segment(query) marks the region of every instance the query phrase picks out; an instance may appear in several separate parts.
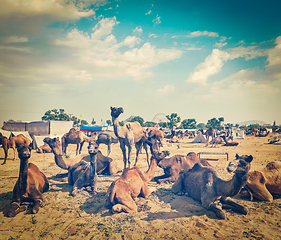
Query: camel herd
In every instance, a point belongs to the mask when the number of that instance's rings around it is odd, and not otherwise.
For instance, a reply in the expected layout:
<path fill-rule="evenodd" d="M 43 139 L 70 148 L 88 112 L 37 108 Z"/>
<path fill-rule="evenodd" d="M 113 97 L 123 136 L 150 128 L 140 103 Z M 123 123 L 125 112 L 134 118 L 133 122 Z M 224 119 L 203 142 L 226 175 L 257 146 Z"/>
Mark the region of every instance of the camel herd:
<path fill-rule="evenodd" d="M 71 195 L 75 196 L 80 190 L 84 189 L 97 195 L 96 186 L 99 175 L 115 175 L 119 172 L 123 172 L 117 180 L 113 181 L 107 191 L 105 198 L 113 213 L 127 212 L 136 212 L 138 208 L 134 200 L 138 197 L 149 197 L 148 183 L 153 179 L 159 183 L 167 181 L 174 183 L 171 188 L 172 193 L 177 194 L 187 193 L 192 198 L 200 202 L 204 208 L 214 212 L 218 218 L 225 219 L 225 214 L 222 209 L 222 205 L 230 205 L 234 211 L 247 215 L 248 209 L 230 198 L 241 191 L 249 194 L 251 199 L 255 198 L 266 201 L 273 201 L 272 194 L 281 194 L 281 162 L 271 162 L 261 171 L 249 171 L 253 159 L 252 155 L 236 155 L 235 159 L 228 164 L 227 171 L 235 173 L 230 181 L 222 180 L 210 163 L 191 152 L 186 155 L 175 155 L 168 158 L 170 152 L 161 150 L 163 138 L 171 139 L 182 138 L 186 133 L 181 132 L 178 136 L 174 131 L 168 136 L 160 130 L 155 130 L 148 131 L 142 128 L 138 122 L 128 122 L 120 127 L 118 117 L 124 112 L 123 108 L 110 107 L 115 136 L 103 132 L 98 135 L 87 137 L 79 131 L 72 129 L 62 137 L 61 141 L 57 138 L 44 138 L 44 146 L 38 152 L 52 152 L 57 166 L 68 171 L 67 175 L 68 184 L 72 186 Z M 30 141 L 20 134 L 14 141 L 13 146 L 17 148 L 20 165 L 19 176 L 13 191 L 13 199 L 8 216 L 13 217 L 18 213 L 27 209 L 32 213 L 37 213 L 43 202 L 43 193 L 49 189 L 49 183 L 47 177 L 33 164 L 27 162 L 31 155 Z M 115 161 L 109 157 L 111 151 L 110 144 L 119 142 L 123 157 L 124 167 L 122 171 L 118 169 Z M 221 138 L 225 142 L 225 146 L 237 146 L 236 142 L 227 140 L 227 134 L 218 134 L 211 128 L 202 134 L 215 140 Z M 143 173 L 137 165 L 138 156 L 142 148 L 146 151 L 148 170 Z M 77 144 L 76 157 L 72 158 L 66 158 L 66 151 L 68 144 Z M 131 152 L 134 145 L 136 149 L 135 165 L 131 168 Z M 106 144 L 108 148 L 107 156 L 103 155 L 99 149 L 99 144 Z M 84 142 L 89 142 L 88 154 L 80 154 Z M 164 170 L 164 175 L 155 177 L 155 171 L 158 166 Z M 8 140 L 0 134 L 0 139 L 2 146 L 10 145 Z M 8 154 L 5 152 L 4 165 Z M 188 131 L 187 136 L 193 137 Z M 151 156 L 149 160 L 149 149 Z"/>

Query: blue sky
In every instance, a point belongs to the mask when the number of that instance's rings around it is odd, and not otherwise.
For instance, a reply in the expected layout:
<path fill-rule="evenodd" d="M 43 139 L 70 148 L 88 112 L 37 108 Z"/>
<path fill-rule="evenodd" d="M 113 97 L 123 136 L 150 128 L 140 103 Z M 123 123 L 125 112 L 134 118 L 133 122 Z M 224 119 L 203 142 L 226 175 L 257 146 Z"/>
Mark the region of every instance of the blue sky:
<path fill-rule="evenodd" d="M 38 121 L 48 109 L 63 108 L 67 112 L 90 122 L 93 117 L 97 121 L 110 119 L 110 106 L 122 106 L 125 111 L 119 120 L 123 120 L 132 115 L 143 117 L 145 121 L 151 121 L 157 113 L 171 114 L 176 112 L 182 119 L 195 118 L 198 123 L 205 123 L 212 118 L 224 117 L 226 123 L 236 123 L 249 120 L 259 120 L 269 123 L 281 124 L 281 113 L 280 109 L 281 97 L 281 1 L 168 1 L 164 0 L 152 1 L 121 0 L 117 1 L 27 0 L 1 0 L 0 19 L 0 113 L 0 124 L 7 120 Z"/>

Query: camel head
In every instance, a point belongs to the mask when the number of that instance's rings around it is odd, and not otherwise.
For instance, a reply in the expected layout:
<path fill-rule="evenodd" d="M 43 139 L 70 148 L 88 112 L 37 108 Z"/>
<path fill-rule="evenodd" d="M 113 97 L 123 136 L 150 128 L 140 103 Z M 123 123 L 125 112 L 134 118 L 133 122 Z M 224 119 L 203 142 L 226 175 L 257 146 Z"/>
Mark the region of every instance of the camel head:
<path fill-rule="evenodd" d="M 115 118 L 119 117 L 120 114 L 124 112 L 123 108 L 122 107 L 116 108 L 118 107 L 110 107 L 111 111 L 111 116 Z"/>
<path fill-rule="evenodd" d="M 18 155 L 20 159 L 29 159 L 31 155 L 31 148 L 27 146 L 22 146 L 22 147 L 18 149 Z"/>
<path fill-rule="evenodd" d="M 95 142 L 97 141 L 91 141 L 90 143 L 89 141 L 88 152 L 90 155 L 95 155 L 97 154 L 99 150 L 99 145 Z"/>
<path fill-rule="evenodd" d="M 62 155 L 62 146 L 60 141 L 58 137 L 56 138 L 52 138 L 54 139 L 47 137 L 45 138 L 44 138 L 43 142 L 48 144 L 55 154 L 60 155 Z"/>
<path fill-rule="evenodd" d="M 158 163 L 166 157 L 170 155 L 170 152 L 168 151 L 161 151 L 163 152 L 158 152 L 153 154 L 153 157 L 157 160 L 157 164 Z"/>
<path fill-rule="evenodd" d="M 250 169 L 250 163 L 251 163 L 253 159 L 252 155 L 244 155 L 238 156 L 240 155 L 236 154 L 236 159 L 235 159 L 228 164 L 227 168 L 228 172 L 236 172 L 234 173 L 243 172 L 248 172 Z"/>

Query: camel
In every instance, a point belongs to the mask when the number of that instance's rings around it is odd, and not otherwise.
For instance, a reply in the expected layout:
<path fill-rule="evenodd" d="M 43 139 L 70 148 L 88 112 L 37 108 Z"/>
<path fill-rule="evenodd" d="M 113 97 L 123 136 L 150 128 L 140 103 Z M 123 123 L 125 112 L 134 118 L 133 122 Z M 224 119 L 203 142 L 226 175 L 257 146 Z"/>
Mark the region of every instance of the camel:
<path fill-rule="evenodd" d="M 209 143 L 209 139 L 211 136 L 213 141 L 212 146 L 212 148 L 214 143 L 216 146 L 216 141 L 214 139 L 217 137 L 216 134 L 215 130 L 211 127 L 208 127 L 210 128 L 206 130 L 204 134 L 202 131 L 203 135 L 206 135 L 207 143 L 206 141 L 206 145 L 207 147 Z"/>
<path fill-rule="evenodd" d="M 31 142 L 29 139 L 22 134 L 18 134 L 20 135 L 15 136 L 10 139 L 10 144 L 13 149 L 14 153 L 14 158 L 13 160 L 17 159 L 16 158 L 16 148 L 19 148 L 23 146 L 30 146 Z"/>
<path fill-rule="evenodd" d="M 1 144 L 4 151 L 5 156 L 4 161 L 1 165 L 5 164 L 7 159 L 9 146 L 10 144 L 10 142 L 8 138 L 4 136 L 0 133 L 0 146 Z"/>
<path fill-rule="evenodd" d="M 252 201 L 254 196 L 258 200 L 268 201 L 272 201 L 273 199 L 272 193 L 273 194 L 281 194 L 281 162 L 280 162 L 274 161 L 276 162 L 271 162 L 267 164 L 265 168 L 261 170 L 250 171 L 249 174 L 249 178 L 246 184 L 245 188 L 248 192 L 250 195 Z"/>
<path fill-rule="evenodd" d="M 90 187 L 91 191 L 91 192 L 95 192 L 98 177 L 97 176 L 97 162 L 96 155 L 98 152 L 99 145 L 95 142 L 90 142 L 88 147 L 88 151 L 90 155 L 90 162 L 89 162 L 82 160 L 71 167 L 69 168 L 68 175 L 68 183 L 72 186 L 73 186 L 71 194 L 75 197 L 79 189 Z"/>
<path fill-rule="evenodd" d="M 64 157 L 62 153 L 62 146 L 59 140 L 59 138 L 53 138 L 53 139 L 46 137 L 43 141 L 49 145 L 52 150 L 55 157 L 55 161 L 57 165 L 58 166 L 63 169 L 68 170 L 74 165 L 81 161 L 81 160 L 89 162 L 91 161 L 91 158 L 89 154 L 85 154 L 79 155 L 76 158 L 72 159 Z M 112 158 L 104 156 L 101 152 L 102 151 L 98 151 L 96 155 L 97 163 L 97 174 L 108 175 L 114 175 L 118 172 L 116 163 Z M 90 146 L 92 142 L 90 142 L 89 145 Z"/>
<path fill-rule="evenodd" d="M 225 142 L 226 143 L 222 146 L 238 146 L 239 143 L 237 142 L 228 142 L 228 141 L 224 135 L 221 136 L 221 137 Z"/>
<path fill-rule="evenodd" d="M 207 166 L 212 167 L 206 160 L 202 159 L 201 159 L 193 152 L 189 152 L 186 156 L 182 155 L 175 155 L 170 158 L 166 158 L 162 160 L 158 163 L 158 166 L 164 170 L 164 175 L 156 177 L 153 179 L 159 183 L 161 183 L 167 181 L 173 182 L 177 181 L 177 180 L 182 173 L 187 171 L 193 167 L 195 163 L 200 163 L 204 166 Z"/>
<path fill-rule="evenodd" d="M 222 219 L 226 218 L 225 214 L 222 210 L 222 204 L 226 205 L 230 205 L 232 209 L 243 214 L 247 214 L 249 209 L 233 201 L 230 197 L 235 195 L 246 185 L 252 160 L 254 158 L 250 155 L 244 155 L 240 156 L 236 153 L 236 159 L 230 162 L 227 168 L 228 172 L 234 172 L 232 179 L 228 181 L 223 180 L 217 175 L 216 170 L 212 168 L 207 166 L 203 166 L 199 163 L 196 163 L 192 169 L 187 172 L 183 173 L 179 178 L 173 185 L 171 190 L 173 193 L 186 192 L 192 198 L 198 201 L 201 201 L 203 207 L 206 209 L 214 212 L 218 218 Z"/>
<path fill-rule="evenodd" d="M 8 214 L 9 217 L 13 217 L 20 212 L 27 210 L 27 205 L 31 205 L 31 212 L 34 214 L 38 212 L 40 206 L 42 206 L 43 201 L 43 197 L 42 193 L 47 191 L 49 188 L 49 182 L 45 175 L 40 171 L 36 165 L 32 163 L 28 163 L 28 159 L 30 158 L 31 154 L 31 148 L 27 146 L 23 146 L 20 148 L 18 148 L 18 155 L 20 159 L 20 167 L 19 176 L 13 190 L 13 197 L 11 207 Z"/>
<path fill-rule="evenodd" d="M 145 136 L 144 130 L 141 126 L 139 122 L 128 122 L 123 125 L 125 126 L 121 126 L 120 127 L 118 118 L 120 114 L 124 112 L 123 108 L 122 107 L 116 108 L 118 107 L 110 107 L 111 111 L 112 120 L 114 128 L 114 132 L 115 134 L 118 138 L 120 143 L 120 147 L 122 151 L 123 155 L 124 169 L 126 169 L 128 162 L 128 166 L 130 169 L 130 159 L 132 148 L 132 147 L 135 143 L 136 151 L 137 149 L 136 154 L 135 167 L 136 165 L 138 160 L 138 156 L 140 151 L 142 147 L 143 146 L 146 152 L 148 166 L 149 164 L 149 158 L 146 143 L 142 141 L 144 135 Z M 126 155 L 126 145 L 128 148 L 128 158 Z"/>
<path fill-rule="evenodd" d="M 254 136 L 259 137 L 267 137 L 269 133 L 269 131 L 265 132 L 267 133 L 259 132 Z"/>
<path fill-rule="evenodd" d="M 155 136 L 157 141 L 158 141 L 159 146 L 162 146 L 162 140 L 167 136 L 163 131 L 156 129 L 151 129 L 153 130 L 149 131 L 147 135 L 150 137 L 154 137 Z"/>
<path fill-rule="evenodd" d="M 281 134 L 276 134 L 276 135 L 268 139 L 269 144 L 273 144 L 280 141 L 281 139 Z"/>
<path fill-rule="evenodd" d="M 48 144 L 46 143 L 42 146 L 41 146 L 38 148 L 36 150 L 37 153 L 51 153 L 52 151 L 52 150 Z"/>
<path fill-rule="evenodd" d="M 114 143 L 118 143 L 118 138 L 114 138 L 110 135 L 107 133 L 100 133 L 98 136 L 97 140 L 97 144 L 106 144 L 108 147 L 107 156 L 109 156 L 111 152 L 111 144 Z"/>
<path fill-rule="evenodd" d="M 92 137 L 87 137 L 84 133 L 78 130 L 77 132 L 75 129 L 76 128 L 71 128 L 68 133 L 64 134 L 62 138 L 61 139 L 62 143 L 63 153 L 66 154 L 66 149 L 69 143 L 70 144 L 77 144 L 76 155 L 78 155 L 78 151 L 80 155 L 81 154 L 82 148 L 84 143 L 96 140 L 96 135 L 90 136 Z M 80 145 L 80 149 L 79 147 Z"/>
<path fill-rule="evenodd" d="M 132 212 L 137 212 L 137 206 L 134 200 L 140 196 L 145 198 L 149 196 L 150 192 L 147 185 L 151 180 L 154 176 L 157 167 L 157 163 L 164 158 L 169 155 L 168 151 L 159 152 L 157 151 L 153 151 L 151 147 L 152 156 L 151 157 L 151 162 L 148 170 L 144 174 L 139 167 L 135 166 L 134 167 L 125 169 L 120 177 L 111 184 L 106 194 L 106 201 L 110 204 L 112 213 L 116 213 L 125 212 L 127 213 Z"/>

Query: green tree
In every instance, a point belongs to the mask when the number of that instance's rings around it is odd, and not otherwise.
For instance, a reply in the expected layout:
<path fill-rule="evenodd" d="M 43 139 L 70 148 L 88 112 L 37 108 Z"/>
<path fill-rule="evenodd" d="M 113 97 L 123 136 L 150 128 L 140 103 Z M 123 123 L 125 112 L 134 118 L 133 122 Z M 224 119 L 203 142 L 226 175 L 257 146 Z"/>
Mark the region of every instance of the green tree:
<path fill-rule="evenodd" d="M 156 123 L 151 121 L 147 121 L 144 123 L 144 127 L 154 127 L 152 126 L 156 125 Z"/>
<path fill-rule="evenodd" d="M 110 120 L 106 120 L 107 125 L 110 126 L 112 125 L 112 121 Z"/>
<path fill-rule="evenodd" d="M 171 115 L 167 115 L 166 118 L 170 121 L 168 122 L 168 126 L 171 130 L 175 125 L 176 128 L 177 124 L 178 123 L 182 120 L 181 119 L 177 114 L 178 113 L 172 113 Z"/>
<path fill-rule="evenodd" d="M 129 121 L 132 122 L 139 122 L 142 127 L 144 123 L 144 119 L 139 116 L 135 116 L 134 118 Z"/>
<path fill-rule="evenodd" d="M 214 118 L 213 118 L 209 120 L 208 121 L 206 126 L 207 128 L 212 127 L 213 129 L 217 129 L 220 130 L 224 128 L 221 126 L 221 122 L 225 121 L 224 120 L 224 118 L 222 117 L 218 119 Z"/>
<path fill-rule="evenodd" d="M 163 128 L 169 127 L 168 126 L 167 122 L 160 122 L 158 125 Z"/>
<path fill-rule="evenodd" d="M 198 125 L 197 123 L 197 128 L 200 129 L 204 129 L 205 131 L 206 127 L 206 124 L 204 123 L 199 123 Z"/>
<path fill-rule="evenodd" d="M 196 121 L 193 117 L 193 119 L 186 119 L 181 122 L 181 126 L 185 129 L 195 129 L 196 127 Z"/>

